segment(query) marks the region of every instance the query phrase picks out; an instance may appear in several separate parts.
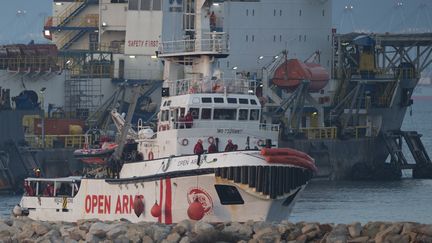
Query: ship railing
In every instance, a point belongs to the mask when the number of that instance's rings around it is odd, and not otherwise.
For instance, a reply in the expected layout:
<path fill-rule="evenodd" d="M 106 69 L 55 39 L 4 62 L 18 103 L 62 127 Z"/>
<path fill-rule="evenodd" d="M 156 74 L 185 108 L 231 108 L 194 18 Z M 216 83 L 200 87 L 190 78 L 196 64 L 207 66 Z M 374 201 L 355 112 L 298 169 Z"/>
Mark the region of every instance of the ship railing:
<path fill-rule="evenodd" d="M 201 78 L 203 79 L 187 79 L 171 81 L 165 81 L 165 86 L 169 87 L 170 95 L 181 95 L 199 93 L 225 93 L 248 94 L 255 94 L 257 82 L 255 80 L 239 79 L 235 78 L 231 79 L 222 79 L 212 80 Z"/>
<path fill-rule="evenodd" d="M 194 120 L 189 126 L 186 122 L 173 122 L 174 126 L 175 127 L 171 127 L 166 125 L 158 125 L 158 131 L 162 131 L 174 129 L 209 128 L 215 128 L 221 131 L 219 132 L 236 134 L 238 131 L 238 129 L 253 129 L 253 130 L 257 129 L 260 131 L 268 131 L 279 132 L 280 128 L 279 124 L 258 123 L 254 122 L 243 121 L 233 120 L 203 121 L 198 121 Z M 229 127 L 223 125 L 230 121 Z"/>
<path fill-rule="evenodd" d="M 83 148 L 87 140 L 87 144 L 92 144 L 92 139 L 90 135 L 83 134 L 81 135 L 44 135 L 46 136 L 38 135 L 25 135 L 25 140 L 31 148 L 44 148 L 44 144 L 46 148 L 74 148 L 76 149 Z"/>
<path fill-rule="evenodd" d="M 82 178 L 81 176 L 68 176 L 70 177 L 56 178 L 25 178 L 25 190 L 24 195 L 28 196 L 59 197 L 54 200 L 58 203 L 66 203 L 67 198 L 74 197 L 79 189 L 79 184 Z"/>
<path fill-rule="evenodd" d="M 46 71 L 54 69 L 59 69 L 57 62 L 57 56 L 37 56 L 39 55 L 31 56 L 24 56 L 23 56 L 0 58 L 0 69 L 8 69 L 12 71 L 24 71 L 28 70 L 33 71 Z"/>
<path fill-rule="evenodd" d="M 92 43 L 93 46 L 96 46 L 96 48 L 98 51 L 107 52 L 111 52 L 115 54 L 123 54 L 124 52 L 124 43 L 116 42 L 112 42 L 110 43 Z"/>
<path fill-rule="evenodd" d="M 107 61 L 107 62 L 103 64 L 99 64 L 93 63 L 82 65 L 75 65 L 71 67 L 68 67 L 69 72 L 68 73 L 69 76 L 75 78 L 112 78 L 114 75 L 114 63 Z"/>
<path fill-rule="evenodd" d="M 336 139 L 337 137 L 337 127 L 306 127 L 298 129 L 300 132 L 304 134 L 307 139 Z"/>
<path fill-rule="evenodd" d="M 383 68 L 379 68 L 372 70 L 360 70 L 356 73 L 351 75 L 351 80 L 355 81 L 360 80 L 382 81 L 383 82 L 392 82 L 396 80 L 397 79 L 414 79 L 418 77 L 419 77 L 419 72 L 418 72 L 412 67 L 413 68 L 407 67 L 399 67 L 397 68 L 388 68 L 390 69 Z"/>
<path fill-rule="evenodd" d="M 118 68 L 117 68 L 115 69 L 114 70 L 114 78 L 129 80 L 162 80 L 163 76 L 163 71 L 159 69 L 155 68 L 149 69 L 126 69 L 122 70 Z"/>
<path fill-rule="evenodd" d="M 191 39 L 171 41 L 163 41 L 159 49 L 160 53 L 163 54 L 188 53 L 191 52 L 199 52 L 222 53 L 227 53 L 229 48 L 228 47 L 228 43 L 226 34 L 222 32 L 212 32 L 204 36 L 205 37 L 201 39 Z"/>

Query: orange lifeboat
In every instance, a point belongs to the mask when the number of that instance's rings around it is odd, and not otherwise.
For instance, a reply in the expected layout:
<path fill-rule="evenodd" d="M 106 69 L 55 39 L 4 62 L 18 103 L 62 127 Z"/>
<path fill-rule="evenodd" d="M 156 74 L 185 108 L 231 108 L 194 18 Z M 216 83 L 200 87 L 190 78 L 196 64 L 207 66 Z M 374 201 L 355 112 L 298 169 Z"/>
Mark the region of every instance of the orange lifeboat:
<path fill-rule="evenodd" d="M 317 92 L 326 86 L 329 80 L 329 75 L 327 71 L 320 65 L 315 63 L 305 63 L 297 59 L 289 59 L 282 64 L 276 69 L 273 77 L 272 82 L 279 87 L 288 91 L 292 91 L 296 89 L 300 84 L 302 80 L 310 80 L 309 88 L 309 92 Z"/>

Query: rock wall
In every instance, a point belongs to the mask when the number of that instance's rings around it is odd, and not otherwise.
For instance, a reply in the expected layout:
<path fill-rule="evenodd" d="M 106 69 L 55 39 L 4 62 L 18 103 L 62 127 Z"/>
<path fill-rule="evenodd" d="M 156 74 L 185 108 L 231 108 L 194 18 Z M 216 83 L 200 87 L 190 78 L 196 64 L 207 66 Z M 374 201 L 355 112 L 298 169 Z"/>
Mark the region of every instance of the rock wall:
<path fill-rule="evenodd" d="M 288 242 L 293 243 L 303 243 L 307 242 L 326 243 L 338 242 L 343 243 L 397 243 L 432 242 L 432 226 L 413 222 L 371 222 L 363 225 L 359 223 L 345 224 L 295 223 L 284 221 L 278 223 L 256 222 L 251 221 L 244 223 L 230 222 L 210 224 L 202 221 L 197 222 L 185 220 L 177 224 L 169 225 L 143 222 L 134 224 L 127 221 L 104 222 L 96 220 L 79 221 L 75 223 L 34 221 L 26 217 L 20 217 L 0 220 L 0 242 L 127 242 L 138 242 L 149 243 L 153 242 L 170 243 L 182 243 L 195 242 L 199 243 L 218 242 L 259 243 Z"/>

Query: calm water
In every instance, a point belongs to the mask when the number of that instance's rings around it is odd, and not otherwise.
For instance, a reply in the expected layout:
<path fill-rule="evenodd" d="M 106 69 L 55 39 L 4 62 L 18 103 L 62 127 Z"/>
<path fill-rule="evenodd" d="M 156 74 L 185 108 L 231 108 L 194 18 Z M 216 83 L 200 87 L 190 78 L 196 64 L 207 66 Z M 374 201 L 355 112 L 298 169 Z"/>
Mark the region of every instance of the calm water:
<path fill-rule="evenodd" d="M 403 180 L 391 182 L 334 182 L 323 180 L 311 182 L 298 200 L 293 210 L 290 220 L 295 221 L 310 221 L 344 223 L 359 221 L 364 223 L 370 221 L 414 221 L 424 223 L 432 223 L 432 180 L 425 180 L 403 179 Z M 414 130 L 418 131 L 424 135 L 422 139 L 428 151 L 429 155 L 432 155 L 432 99 L 416 99 L 412 112 L 412 117 L 408 111 L 402 130 Z M 0 195 L 0 215 L 4 216 L 9 215 L 12 207 L 21 200 L 19 196 L 8 196 Z"/>

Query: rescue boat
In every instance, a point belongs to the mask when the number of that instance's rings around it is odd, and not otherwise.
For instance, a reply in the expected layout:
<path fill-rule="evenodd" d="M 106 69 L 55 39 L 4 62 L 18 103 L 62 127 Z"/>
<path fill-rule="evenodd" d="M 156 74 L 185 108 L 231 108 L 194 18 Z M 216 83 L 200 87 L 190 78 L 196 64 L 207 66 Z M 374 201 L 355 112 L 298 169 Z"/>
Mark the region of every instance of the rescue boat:
<path fill-rule="evenodd" d="M 256 95 L 256 82 L 236 76 L 230 79 L 218 74 L 217 59 L 228 56 L 228 43 L 226 33 L 209 30 L 208 18 L 201 17 L 212 5 L 210 1 L 196 0 L 193 6 L 197 21 L 193 35 L 185 37 L 179 31 L 177 41 L 162 42 L 157 56 L 164 59 L 166 79 L 162 91 L 162 99 L 156 128 L 145 127 L 139 121 L 136 140 L 138 153 L 142 154 L 143 160 L 118 163 L 121 169 L 116 177 L 112 177 L 110 165 L 100 167 L 100 174 L 94 178 L 82 177 L 72 177 L 51 179 L 41 178 L 29 178 L 25 180 L 26 192 L 21 201 L 22 212 L 34 220 L 63 221 L 76 221 L 82 219 L 116 220 L 124 218 L 133 222 L 146 221 L 170 224 L 186 219 L 203 220 L 210 222 L 235 221 L 278 221 L 287 219 L 296 199 L 317 170 L 313 158 L 299 151 L 291 149 L 278 149 L 279 125 L 261 121 L 262 107 Z M 48 184 L 52 193 L 46 195 L 42 192 Z M 130 119 L 126 118 L 124 133 L 128 131 Z M 167 18 L 180 18 L 183 16 L 167 14 Z M 122 148 L 121 143 L 116 149 Z"/>

